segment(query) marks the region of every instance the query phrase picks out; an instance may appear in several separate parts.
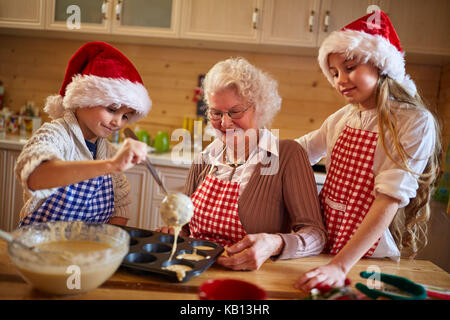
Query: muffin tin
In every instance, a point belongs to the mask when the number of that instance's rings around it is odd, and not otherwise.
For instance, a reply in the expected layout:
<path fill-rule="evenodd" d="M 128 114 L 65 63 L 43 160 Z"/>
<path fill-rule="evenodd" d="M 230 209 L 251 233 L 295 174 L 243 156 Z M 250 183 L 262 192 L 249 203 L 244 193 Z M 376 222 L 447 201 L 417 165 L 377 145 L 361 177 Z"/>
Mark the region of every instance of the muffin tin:
<path fill-rule="evenodd" d="M 174 235 L 149 230 L 120 226 L 128 232 L 130 236 L 130 247 L 129 252 L 123 259 L 121 266 L 131 271 L 142 272 L 148 272 L 158 274 L 176 282 L 186 282 L 192 277 L 200 274 L 209 268 L 222 253 L 225 249 L 220 244 L 210 241 L 205 240 L 179 236 L 177 240 L 177 247 L 171 261 L 168 263 L 172 248 L 174 239 Z M 175 264 L 187 265 L 193 269 L 186 272 L 185 277 L 180 281 L 178 280 L 176 272 L 163 269 L 163 267 Z M 197 254 L 206 258 L 198 261 L 176 258 L 179 254 L 186 253 L 193 253 L 196 246 L 204 246 L 211 247 L 213 250 L 203 250 L 197 249 Z"/>

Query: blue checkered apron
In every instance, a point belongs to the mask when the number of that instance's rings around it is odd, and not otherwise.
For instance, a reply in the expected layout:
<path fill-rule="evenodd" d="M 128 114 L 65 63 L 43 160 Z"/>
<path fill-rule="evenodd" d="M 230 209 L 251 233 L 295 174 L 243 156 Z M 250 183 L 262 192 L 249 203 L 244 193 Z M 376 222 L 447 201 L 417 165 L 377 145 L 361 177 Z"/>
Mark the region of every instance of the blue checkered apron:
<path fill-rule="evenodd" d="M 20 222 L 19 227 L 33 223 L 51 221 L 84 221 L 94 223 L 106 223 L 111 217 L 114 211 L 114 196 L 112 179 L 110 175 L 105 175 L 60 188 L 53 194 L 37 209 L 26 217 Z"/>

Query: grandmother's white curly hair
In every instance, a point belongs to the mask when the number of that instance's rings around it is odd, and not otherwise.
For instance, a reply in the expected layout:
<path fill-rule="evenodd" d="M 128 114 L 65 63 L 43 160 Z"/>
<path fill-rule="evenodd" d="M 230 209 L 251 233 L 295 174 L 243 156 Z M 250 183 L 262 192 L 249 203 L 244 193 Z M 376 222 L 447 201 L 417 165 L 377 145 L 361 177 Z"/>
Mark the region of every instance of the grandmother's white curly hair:
<path fill-rule="evenodd" d="M 251 64 L 244 58 L 239 57 L 237 58 L 232 58 L 216 63 L 209 71 L 206 75 L 203 81 L 204 98 L 208 107 L 210 106 L 209 95 L 228 88 L 235 89 L 238 96 L 251 105 L 255 106 L 255 111 L 256 121 L 259 128 L 265 127 L 270 125 L 281 106 L 281 98 L 278 92 L 278 83 L 269 75 Z"/>

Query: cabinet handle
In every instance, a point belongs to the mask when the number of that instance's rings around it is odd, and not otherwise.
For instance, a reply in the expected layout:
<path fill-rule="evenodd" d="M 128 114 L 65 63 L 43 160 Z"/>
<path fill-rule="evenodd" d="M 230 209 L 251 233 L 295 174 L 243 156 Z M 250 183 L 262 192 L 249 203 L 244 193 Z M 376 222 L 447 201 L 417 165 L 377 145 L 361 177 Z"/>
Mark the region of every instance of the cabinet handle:
<path fill-rule="evenodd" d="M 258 8 L 255 8 L 253 14 L 252 18 L 253 28 L 254 29 L 256 30 L 257 29 L 258 15 L 259 11 Z"/>
<path fill-rule="evenodd" d="M 102 7 L 101 6 L 102 18 L 103 20 L 107 20 L 107 14 L 106 14 L 108 10 L 108 0 L 103 0 Z"/>
<path fill-rule="evenodd" d="M 330 12 L 328 9 L 325 14 L 326 14 L 324 20 L 324 32 L 328 32 L 329 24 L 330 16 Z"/>
<path fill-rule="evenodd" d="M 118 4 L 117 2 L 115 10 L 116 16 L 116 20 L 120 21 L 120 17 L 122 6 L 122 0 L 118 0 Z"/>
<path fill-rule="evenodd" d="M 314 19 L 315 11 L 313 10 L 312 9 L 309 17 L 309 32 L 313 32 Z"/>

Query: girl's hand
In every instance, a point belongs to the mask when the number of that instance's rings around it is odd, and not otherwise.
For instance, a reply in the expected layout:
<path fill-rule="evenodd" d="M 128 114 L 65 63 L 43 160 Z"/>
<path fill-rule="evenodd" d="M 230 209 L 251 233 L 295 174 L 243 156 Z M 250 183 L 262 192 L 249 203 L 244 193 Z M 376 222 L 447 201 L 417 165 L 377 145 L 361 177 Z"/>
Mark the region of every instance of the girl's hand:
<path fill-rule="evenodd" d="M 298 289 L 308 292 L 315 287 L 320 284 L 323 286 L 327 285 L 331 287 L 340 287 L 344 286 L 346 277 L 345 273 L 338 265 L 330 263 L 326 265 L 318 267 L 307 272 L 302 276 L 294 286 Z"/>
<path fill-rule="evenodd" d="M 143 162 L 146 158 L 147 154 L 147 146 L 145 143 L 128 138 L 125 138 L 124 142 L 116 154 L 112 159 L 112 163 L 116 170 L 120 172 L 125 171 L 131 168 L 136 164 Z"/>
<path fill-rule="evenodd" d="M 272 256 L 277 255 L 281 252 L 284 245 L 284 243 L 280 235 L 273 234 L 262 233 L 258 234 L 253 234 L 245 236 L 242 240 L 225 249 L 229 257 L 222 256 L 217 259 L 217 263 L 227 268 L 234 270 L 257 270 L 266 260 Z"/>

